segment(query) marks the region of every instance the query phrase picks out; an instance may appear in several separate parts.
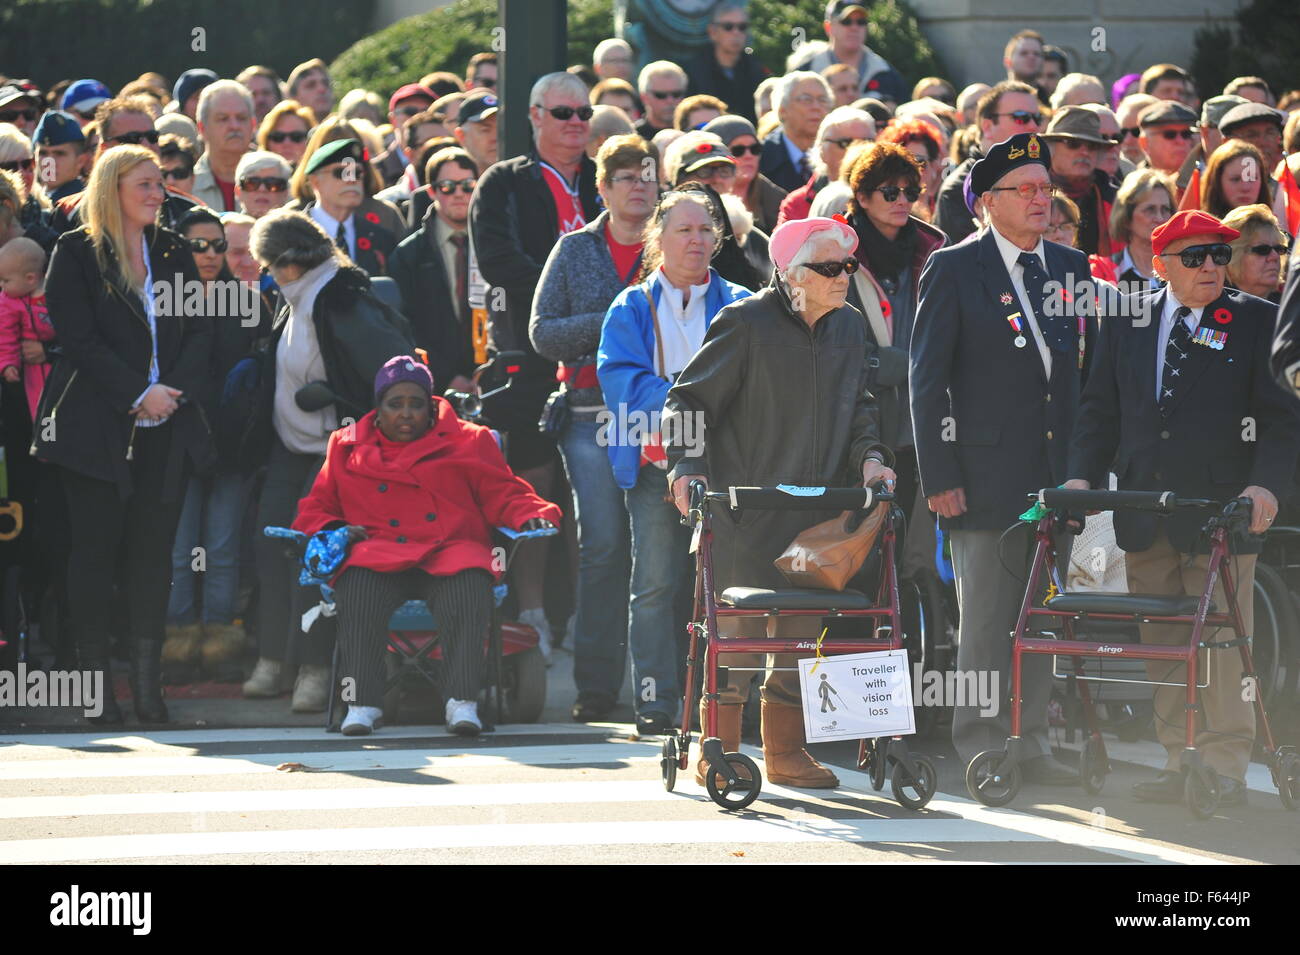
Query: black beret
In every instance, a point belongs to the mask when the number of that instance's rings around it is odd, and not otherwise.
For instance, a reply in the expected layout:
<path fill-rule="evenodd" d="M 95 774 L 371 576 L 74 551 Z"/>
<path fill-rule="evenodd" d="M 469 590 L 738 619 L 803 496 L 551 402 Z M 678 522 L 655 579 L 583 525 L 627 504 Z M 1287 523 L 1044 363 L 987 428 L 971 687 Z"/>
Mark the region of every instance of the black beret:
<path fill-rule="evenodd" d="M 1021 133 L 993 146 L 971 169 L 969 177 L 972 194 L 977 197 L 990 189 L 1008 172 L 1027 164 L 1038 164 L 1050 170 L 1050 150 L 1048 144 L 1036 133 Z"/>

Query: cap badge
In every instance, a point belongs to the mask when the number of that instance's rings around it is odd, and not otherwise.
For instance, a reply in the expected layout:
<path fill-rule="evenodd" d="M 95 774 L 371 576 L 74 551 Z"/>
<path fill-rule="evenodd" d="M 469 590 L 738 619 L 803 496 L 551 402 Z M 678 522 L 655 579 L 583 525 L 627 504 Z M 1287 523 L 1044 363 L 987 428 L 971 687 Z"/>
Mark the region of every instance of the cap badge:
<path fill-rule="evenodd" d="M 1040 148 L 1037 136 L 1031 135 L 1027 146 L 1028 156 L 1032 159 L 1038 159 L 1040 154 Z"/>

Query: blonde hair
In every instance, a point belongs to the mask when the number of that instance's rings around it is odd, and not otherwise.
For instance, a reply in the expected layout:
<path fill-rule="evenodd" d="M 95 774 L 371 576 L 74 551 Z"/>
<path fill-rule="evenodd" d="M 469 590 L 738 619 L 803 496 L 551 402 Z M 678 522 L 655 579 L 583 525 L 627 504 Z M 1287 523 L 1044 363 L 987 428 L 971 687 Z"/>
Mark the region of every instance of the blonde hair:
<path fill-rule="evenodd" d="M 34 154 L 32 144 L 26 135 L 14 125 L 7 123 L 0 123 L 0 162 L 10 162 L 33 159 Z M 31 187 L 25 191 L 28 197 L 35 198 L 44 211 L 51 209 L 51 203 L 42 187 L 38 176 L 34 175 Z"/>
<path fill-rule="evenodd" d="M 268 137 L 281 119 L 287 116 L 294 116 L 300 119 L 305 125 L 305 130 L 309 135 L 317 124 L 314 114 L 310 108 L 292 99 L 281 101 L 271 108 L 261 122 L 255 136 L 256 143 L 261 150 L 268 150 Z"/>
<path fill-rule="evenodd" d="M 127 288 L 140 289 L 144 275 L 131 275 L 129 258 L 125 253 L 125 229 L 118 190 L 121 179 L 137 166 L 145 162 L 156 163 L 156 157 L 151 151 L 141 146 L 125 144 L 104 152 L 93 166 L 80 209 L 95 250 L 96 260 L 101 270 L 110 280 L 119 279 Z"/>
<path fill-rule="evenodd" d="M 1261 203 L 1235 207 L 1222 220 L 1223 224 L 1238 231 L 1241 235 L 1229 243 L 1234 253 L 1227 267 L 1228 279 L 1239 286 L 1241 274 L 1241 267 L 1248 247 L 1259 243 L 1258 232 L 1269 232 L 1282 236 L 1282 242 L 1286 238 L 1279 222 L 1269 207 Z M 1286 258 L 1284 254 L 1282 277 L 1286 276 Z"/>
<path fill-rule="evenodd" d="M 26 190 L 19 174 L 6 170 L 0 170 L 0 230 L 7 231 L 12 222 L 18 220 L 23 206 L 26 201 Z"/>

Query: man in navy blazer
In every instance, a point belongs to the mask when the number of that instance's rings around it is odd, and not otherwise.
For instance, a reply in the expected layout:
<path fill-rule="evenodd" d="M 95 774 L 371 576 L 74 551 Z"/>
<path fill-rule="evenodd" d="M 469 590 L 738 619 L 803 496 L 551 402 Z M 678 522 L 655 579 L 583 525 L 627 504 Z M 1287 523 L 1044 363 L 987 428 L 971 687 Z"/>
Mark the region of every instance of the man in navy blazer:
<path fill-rule="evenodd" d="M 1227 501 L 1241 496 L 1251 499 L 1251 534 L 1263 534 L 1278 513 L 1277 494 L 1290 487 L 1300 446 L 1300 405 L 1280 388 L 1268 366 L 1278 307 L 1262 299 L 1223 287 L 1233 239 L 1240 234 L 1207 213 L 1191 209 L 1178 214 L 1152 232 L 1153 269 L 1168 285 L 1145 300 L 1129 297 L 1125 316 L 1104 317 L 1071 451 L 1069 488 L 1107 487 L 1107 471 L 1116 473 L 1119 489 L 1173 491 L 1177 496 Z M 1200 596 L 1209 564 L 1200 532 L 1208 513 L 1189 509 L 1164 519 L 1142 512 L 1116 511 L 1114 521 L 1117 543 L 1125 552 L 1130 593 Z M 1205 765 L 1219 773 L 1223 805 L 1245 803 L 1245 777 L 1255 734 L 1255 716 L 1250 694 L 1244 692 L 1240 653 L 1234 648 L 1208 651 L 1208 687 L 1201 693 L 1197 746 Z M 1156 730 L 1169 756 L 1157 779 L 1134 786 L 1134 795 L 1147 801 L 1176 802 L 1183 798 L 1184 688 L 1162 685 L 1155 689 Z M 1254 570 L 1259 538 L 1234 545 L 1233 567 L 1245 633 L 1252 632 Z M 1144 623 L 1140 629 L 1143 643 L 1186 644 L 1186 627 Z M 1147 664 L 1149 679 L 1175 683 L 1186 680 L 1183 666 L 1153 660 Z M 1219 608 L 1227 610 L 1220 577 L 1215 600 Z"/>
<path fill-rule="evenodd" d="M 1035 134 L 1025 133 L 995 145 L 970 171 L 971 188 L 984 202 L 991 224 L 970 242 L 933 252 L 922 275 L 910 356 L 910 402 L 922 490 L 951 540 L 960 612 L 958 672 L 997 673 L 998 710 L 991 716 L 970 699 L 954 710 L 953 742 L 964 761 L 988 749 L 1003 750 L 1010 732 L 1010 638 L 1025 588 L 1032 536 L 1027 523 L 1003 536 L 1027 507 L 1027 492 L 1062 484 L 1086 365 L 1095 337 L 1095 322 L 1088 319 L 1096 294 L 1082 253 L 1041 239 L 1051 215 L 1050 147 Z M 1053 758 L 1046 733 L 1051 668 L 1046 656 L 1028 656 L 1023 663 L 1023 730 L 1020 758 L 1027 780 L 1050 784 L 1074 783 L 1078 775 Z M 1068 554 L 1068 538 L 1059 549 Z"/>

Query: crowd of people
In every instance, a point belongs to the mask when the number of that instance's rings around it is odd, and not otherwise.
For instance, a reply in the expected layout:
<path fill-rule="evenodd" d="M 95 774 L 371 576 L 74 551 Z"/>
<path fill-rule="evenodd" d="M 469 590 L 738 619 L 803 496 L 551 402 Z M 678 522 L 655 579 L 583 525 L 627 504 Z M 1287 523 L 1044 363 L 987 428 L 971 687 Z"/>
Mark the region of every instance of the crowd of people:
<path fill-rule="evenodd" d="M 575 721 L 607 719 L 631 674 L 640 732 L 665 732 L 680 714 L 692 569 L 681 511 L 686 484 L 891 482 L 908 516 L 902 573 L 933 576 L 938 535 L 949 541 L 961 613 L 959 668 L 1010 672 L 1005 636 L 1021 595 L 1000 539 L 1032 489 L 1072 481 L 1252 497 L 1256 532 L 1265 529 L 1292 485 L 1298 438 L 1296 413 L 1262 368 L 1300 216 L 1300 89 L 1278 95 L 1260 76 L 1201 91 L 1185 68 L 1164 62 L 1104 85 L 1031 30 L 1016 32 L 984 78 L 961 89 L 941 77 L 904 77 L 868 45 L 864 4 L 830 0 L 819 40 L 765 64 L 745 46 L 754 24 L 744 3 L 717 3 L 698 56 L 645 63 L 622 38 L 603 40 L 587 62 L 536 79 L 527 103 L 501 102 L 495 52 L 404 82 L 385 102 L 369 89 L 338 90 L 321 59 L 279 72 L 257 64 L 228 79 L 200 67 L 169 81 L 150 71 L 114 91 L 98 80 L 0 82 L 0 359 L 9 460 L 32 453 L 15 493 L 30 495 L 34 545 L 22 552 L 28 585 L 54 594 L 83 667 L 110 670 L 114 631 L 128 632 L 133 707 L 141 722 L 166 721 L 163 682 L 241 680 L 246 697 L 289 696 L 296 713 L 325 708 L 333 644 L 299 633 L 309 596 L 266 525 L 335 533 L 350 555 L 337 584 L 344 669 L 360 676 L 344 731 L 370 733 L 381 721 L 378 656 L 388 611 L 406 597 L 428 598 L 449 633 L 448 726 L 477 731 L 478 640 L 491 606 L 490 527 L 563 525 L 559 539 L 524 543 L 508 571 L 514 617 L 535 629 L 544 656 L 568 643 L 576 680 Z M 779 782 L 826 787 L 835 777 L 803 751 L 797 683 L 775 668 L 762 683 L 762 737 Z M 804 524 L 773 518 L 718 525 L 719 582 L 780 586 L 770 560 Z M 1116 528 L 1146 590 L 1176 589 L 1187 539 Z M 490 416 L 505 450 L 437 395 L 487 390 L 480 369 L 496 353 L 518 353 L 517 371 Z M 1204 753 L 1229 783 L 1243 779 L 1251 714 L 1223 701 Z M 1075 779 L 1045 746 L 1047 674 L 1029 673 L 1025 733 L 1041 750 L 1026 772 L 1044 783 Z M 1158 335 L 1114 330 L 1081 309 L 1107 285 L 1156 309 Z M 1008 722 L 959 707 L 953 737 L 963 758 L 1003 741 Z M 748 686 L 737 678 L 722 695 L 724 750 L 736 749 Z M 529 124 L 532 147 L 522 156 L 499 157 L 500 124 Z M 1192 346 L 1202 314 L 1233 342 L 1212 352 Z M 1160 689 L 1156 714 L 1176 729 L 1182 707 Z M 557 598 L 546 572 L 559 559 L 572 592 Z M 1052 280 L 1070 290 L 1063 312 L 1048 300 Z M 1241 443 L 1242 417 L 1259 420 L 1259 440 Z M 303 389 L 323 382 L 328 399 L 312 404 Z M 1166 772 L 1144 796 L 1167 798 Z M 1251 555 L 1237 577 L 1249 593 Z"/>

